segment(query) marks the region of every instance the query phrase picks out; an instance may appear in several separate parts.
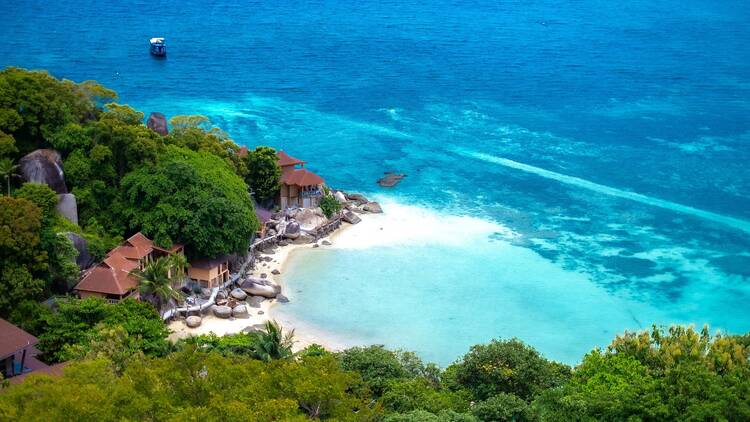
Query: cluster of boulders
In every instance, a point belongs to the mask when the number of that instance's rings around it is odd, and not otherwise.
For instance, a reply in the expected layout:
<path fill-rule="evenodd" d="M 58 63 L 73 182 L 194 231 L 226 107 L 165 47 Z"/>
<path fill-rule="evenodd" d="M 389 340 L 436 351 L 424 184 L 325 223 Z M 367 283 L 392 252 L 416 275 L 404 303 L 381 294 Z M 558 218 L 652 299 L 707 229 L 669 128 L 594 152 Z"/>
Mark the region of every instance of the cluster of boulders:
<path fill-rule="evenodd" d="M 232 318 L 249 318 L 250 314 L 250 308 L 260 308 L 262 302 L 266 300 L 276 300 L 281 303 L 285 303 L 289 301 L 287 297 L 281 294 L 281 287 L 265 278 L 250 276 L 241 281 L 237 287 L 228 292 L 222 290 L 217 294 L 216 304 L 210 309 L 214 316 L 225 319 Z M 200 326 L 201 318 L 198 316 L 191 316 L 186 319 L 186 326 L 193 328 Z M 263 311 L 258 311 L 259 316 Z"/>
<path fill-rule="evenodd" d="M 362 219 L 356 214 L 377 213 L 383 213 L 382 209 L 379 203 L 373 201 L 369 201 L 364 195 L 357 193 L 352 193 L 350 194 L 343 191 L 335 191 L 334 196 L 342 206 L 342 220 L 350 224 L 358 224 Z"/>

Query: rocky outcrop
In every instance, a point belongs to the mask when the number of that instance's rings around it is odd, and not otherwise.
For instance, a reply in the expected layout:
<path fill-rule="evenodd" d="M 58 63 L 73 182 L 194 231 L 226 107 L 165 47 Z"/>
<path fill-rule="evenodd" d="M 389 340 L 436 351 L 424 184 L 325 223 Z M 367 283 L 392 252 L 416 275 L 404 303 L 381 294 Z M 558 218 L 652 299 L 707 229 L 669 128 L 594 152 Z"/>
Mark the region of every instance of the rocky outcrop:
<path fill-rule="evenodd" d="M 291 212 L 291 216 L 299 225 L 302 231 L 310 231 L 327 222 L 327 219 L 320 208 L 299 208 L 301 209 L 296 209 Z"/>
<path fill-rule="evenodd" d="M 244 300 L 247 298 L 247 294 L 243 290 L 239 288 L 235 288 L 230 292 L 231 297 L 237 300 Z"/>
<path fill-rule="evenodd" d="M 376 202 L 368 202 L 361 208 L 365 211 L 372 213 L 381 213 L 383 212 L 381 206 Z"/>
<path fill-rule="evenodd" d="M 76 258 L 76 263 L 81 271 L 88 268 L 93 264 L 94 260 L 90 254 L 88 250 L 88 244 L 87 240 L 76 233 L 72 232 L 63 233 L 72 243 L 75 248 L 78 252 L 78 256 Z"/>
<path fill-rule="evenodd" d="M 63 194 L 68 193 L 67 187 L 65 183 L 62 162 L 60 154 L 56 151 L 51 149 L 38 149 L 21 158 L 19 165 L 20 173 L 25 181 L 46 184 L 58 194 Z"/>
<path fill-rule="evenodd" d="M 270 272 L 274 275 L 280 275 L 281 273 L 278 269 L 274 269 Z"/>
<path fill-rule="evenodd" d="M 167 121 L 165 117 L 162 113 L 156 112 L 152 112 L 149 116 L 147 123 L 147 127 L 151 129 L 162 136 L 168 135 L 168 130 Z"/>
<path fill-rule="evenodd" d="M 244 305 L 238 305 L 233 308 L 232 309 L 232 316 L 235 318 L 248 318 L 249 316 L 249 312 L 246 306 Z"/>
<path fill-rule="evenodd" d="M 367 198 L 360 194 L 356 193 L 351 193 L 353 194 L 347 194 L 346 196 L 348 200 L 354 202 L 355 204 L 360 206 L 365 204 L 369 202 Z"/>
<path fill-rule="evenodd" d="M 378 184 L 383 187 L 392 187 L 399 183 L 407 174 L 399 174 L 390 172 L 386 172 L 384 176 L 377 181 Z"/>
<path fill-rule="evenodd" d="M 198 316 L 188 316 L 185 321 L 186 325 L 191 328 L 196 328 L 200 326 L 202 322 L 202 318 Z"/>
<path fill-rule="evenodd" d="M 312 236 L 306 233 L 301 233 L 299 237 L 295 239 L 292 243 L 295 244 L 307 244 L 312 243 L 316 240 Z"/>
<path fill-rule="evenodd" d="M 356 224 L 360 222 L 361 218 L 351 211 L 346 210 L 342 214 L 342 220 L 350 224 Z"/>
<path fill-rule="evenodd" d="M 300 225 L 297 221 L 293 220 L 287 223 L 284 229 L 284 237 L 290 239 L 297 239 L 301 233 L 301 229 Z"/>
<path fill-rule="evenodd" d="M 213 308 L 213 312 L 216 317 L 223 318 L 225 319 L 230 317 L 232 312 L 232 309 L 228 306 L 224 305 L 220 305 L 218 306 L 214 306 Z"/>
<path fill-rule="evenodd" d="M 58 203 L 56 206 L 56 210 L 63 216 L 71 222 L 76 225 L 78 225 L 78 215 L 76 197 L 70 193 L 65 194 L 58 194 Z"/>

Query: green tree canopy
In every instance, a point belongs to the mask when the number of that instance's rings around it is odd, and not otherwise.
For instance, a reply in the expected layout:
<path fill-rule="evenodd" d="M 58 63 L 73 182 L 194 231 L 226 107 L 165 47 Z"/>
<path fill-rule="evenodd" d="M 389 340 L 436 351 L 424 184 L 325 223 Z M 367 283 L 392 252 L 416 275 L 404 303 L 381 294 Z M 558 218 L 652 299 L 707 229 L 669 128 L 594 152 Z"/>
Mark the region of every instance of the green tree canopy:
<path fill-rule="evenodd" d="M 195 152 L 183 148 L 169 146 L 156 165 L 145 166 L 127 175 L 122 182 L 122 217 L 132 231 L 140 230 L 164 247 L 176 242 L 183 243 L 189 255 L 195 257 L 213 257 L 224 254 L 246 252 L 251 235 L 257 230 L 259 224 L 244 182 L 219 158 L 211 154 Z"/>
<path fill-rule="evenodd" d="M 247 358 L 230 358 L 189 349 L 163 358 L 149 359 L 119 359 L 119 367 L 104 352 L 95 359 L 74 363 L 63 369 L 63 376 L 52 378 L 46 375 L 32 375 L 24 383 L 10 387 L 0 395 L 0 420 L 152 420 L 156 421 L 191 420 L 241 420 L 263 422 L 271 421 L 342 420 L 375 420 L 377 412 L 366 399 L 351 393 L 351 388 L 357 381 L 357 374 L 341 370 L 334 358 L 329 356 L 293 361 L 276 361 L 268 363 Z M 117 335 L 112 334 L 110 344 L 118 344 Z"/>
<path fill-rule="evenodd" d="M 127 342 L 129 348 L 127 352 L 131 355 L 140 352 L 150 356 L 164 356 L 170 349 L 166 339 L 169 333 L 156 311 L 148 304 L 130 299 L 114 304 L 108 304 L 102 299 L 91 297 L 81 300 L 73 300 L 61 303 L 57 311 L 47 318 L 47 326 L 45 332 L 39 336 L 40 342 L 38 347 L 44 354 L 45 361 L 54 362 L 85 356 L 92 348 L 91 343 L 101 342 L 106 338 L 114 335 L 106 331 L 119 326 L 130 336 Z"/>
<path fill-rule="evenodd" d="M 95 118 L 97 111 L 97 101 L 106 98 L 115 98 L 115 93 L 91 81 L 78 84 L 64 80 L 58 80 L 46 73 L 11 67 L 0 71 L 0 132 L 13 137 L 20 154 L 24 154 L 46 145 L 46 138 L 51 136 L 61 127 L 72 122 L 79 123 Z"/>
<path fill-rule="evenodd" d="M 655 326 L 651 332 L 626 333 L 616 338 L 607 350 L 595 350 L 588 354 L 574 371 L 573 376 L 561 389 L 549 390 L 536 399 L 535 406 L 544 419 L 557 420 L 738 420 L 750 420 L 750 366 L 747 349 L 733 337 L 718 336 L 711 338 L 707 329 L 697 332 L 688 327 L 673 326 L 667 330 Z"/>
<path fill-rule="evenodd" d="M 501 393 L 514 394 L 522 399 L 527 400 L 542 390 L 560 385 L 569 377 L 569 367 L 547 360 L 531 347 L 516 339 L 510 340 L 494 340 L 488 344 L 472 346 L 471 350 L 460 361 L 455 364 L 455 376 L 458 383 L 472 391 L 477 400 L 484 400 Z"/>
<path fill-rule="evenodd" d="M 249 152 L 247 158 L 247 171 L 246 180 L 253 192 L 256 199 L 260 202 L 266 201 L 274 197 L 278 192 L 280 183 L 281 169 L 278 164 L 278 158 L 274 149 L 269 147 L 261 146 Z"/>

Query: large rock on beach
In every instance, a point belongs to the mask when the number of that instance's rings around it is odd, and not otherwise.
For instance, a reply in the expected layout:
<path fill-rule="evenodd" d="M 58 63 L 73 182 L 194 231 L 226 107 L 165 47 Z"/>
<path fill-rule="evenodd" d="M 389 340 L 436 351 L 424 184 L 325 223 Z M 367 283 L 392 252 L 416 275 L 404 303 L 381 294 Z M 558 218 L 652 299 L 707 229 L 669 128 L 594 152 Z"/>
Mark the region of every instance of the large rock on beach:
<path fill-rule="evenodd" d="M 63 194 L 68 193 L 67 187 L 65 183 L 61 156 L 57 151 L 50 149 L 38 149 L 21 158 L 19 162 L 19 167 L 22 178 L 28 182 L 47 184 L 53 190 L 59 194 Z"/>
<path fill-rule="evenodd" d="M 58 202 L 56 206 L 56 210 L 64 217 L 71 222 L 76 225 L 78 225 L 78 214 L 76 198 L 73 194 L 69 193 L 64 194 L 58 194 Z"/>
<path fill-rule="evenodd" d="M 348 223 L 352 224 L 356 224 L 360 222 L 361 218 L 351 211 L 346 210 L 342 214 L 342 220 Z"/>
<path fill-rule="evenodd" d="M 147 127 L 151 129 L 162 136 L 168 135 L 168 129 L 166 117 L 162 113 L 156 112 L 152 112 L 149 116 L 147 123 Z"/>
<path fill-rule="evenodd" d="M 381 213 L 383 212 L 381 206 L 376 202 L 369 202 L 361 208 L 365 211 L 372 213 Z"/>
<path fill-rule="evenodd" d="M 300 226 L 301 230 L 307 231 L 312 230 L 327 222 L 327 219 L 320 208 L 302 208 L 293 211 L 292 216 Z"/>
<path fill-rule="evenodd" d="M 241 301 L 246 299 L 247 298 L 247 294 L 243 290 L 239 288 L 236 288 L 232 290 L 230 294 L 232 298 L 236 299 Z"/>
<path fill-rule="evenodd" d="M 266 328 L 264 324 L 256 324 L 247 327 L 242 330 L 243 333 L 251 334 L 249 333 L 264 333 L 266 332 Z"/>
<path fill-rule="evenodd" d="M 383 187 L 392 187 L 399 183 L 407 174 L 399 174 L 390 172 L 386 172 L 384 176 L 377 181 L 378 184 Z"/>
<path fill-rule="evenodd" d="M 334 194 L 335 199 L 341 204 L 345 204 L 347 201 L 347 199 L 344 193 L 340 191 L 336 191 Z"/>
<path fill-rule="evenodd" d="M 236 318 L 248 318 L 249 316 L 249 312 L 246 305 L 236 305 L 232 310 L 232 316 Z"/>
<path fill-rule="evenodd" d="M 295 244 L 307 244 L 312 243 L 316 240 L 312 236 L 306 233 L 301 233 L 299 237 L 295 239 L 292 243 Z"/>
<path fill-rule="evenodd" d="M 191 328 L 196 328 L 200 326 L 202 322 L 202 318 L 198 316 L 188 316 L 185 321 L 186 325 Z"/>
<path fill-rule="evenodd" d="M 240 286 L 240 288 L 250 295 L 258 296 L 262 296 L 267 298 L 271 298 L 275 297 L 277 293 L 275 289 L 271 286 L 267 285 L 261 281 L 258 281 L 253 278 L 249 278 L 243 282 Z"/>
<path fill-rule="evenodd" d="M 78 252 L 78 255 L 75 259 L 75 261 L 81 271 L 88 268 L 93 264 L 94 260 L 90 254 L 88 250 L 88 243 L 86 239 L 76 233 L 72 232 L 66 232 L 65 235 L 72 243 L 75 248 Z"/>
<path fill-rule="evenodd" d="M 351 193 L 353 194 L 347 194 L 346 196 L 348 200 L 354 202 L 355 204 L 360 206 L 365 204 L 370 201 L 369 200 L 361 194 L 355 193 Z"/>
<path fill-rule="evenodd" d="M 300 225 L 297 221 L 293 220 L 286 224 L 284 231 L 284 237 L 290 239 L 297 239 L 301 234 L 301 230 Z"/>
<path fill-rule="evenodd" d="M 251 296 L 247 301 L 248 306 L 249 306 L 253 308 L 260 308 L 261 303 L 266 299 L 264 297 L 256 296 Z"/>
<path fill-rule="evenodd" d="M 229 306 L 223 305 L 219 306 L 214 306 L 213 308 L 213 312 L 216 317 L 226 319 L 230 317 L 232 313 L 232 309 Z"/>

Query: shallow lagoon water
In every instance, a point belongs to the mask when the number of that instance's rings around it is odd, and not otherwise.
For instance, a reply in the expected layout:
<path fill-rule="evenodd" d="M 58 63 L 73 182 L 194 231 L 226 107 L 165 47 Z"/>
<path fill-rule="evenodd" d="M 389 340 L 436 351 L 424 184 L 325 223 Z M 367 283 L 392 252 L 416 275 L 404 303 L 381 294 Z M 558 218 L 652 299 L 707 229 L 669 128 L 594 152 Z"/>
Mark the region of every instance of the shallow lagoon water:
<path fill-rule="evenodd" d="M 417 350 L 444 365 L 460 355 L 469 345 L 496 337 L 519 336 L 552 357 L 572 363 L 593 346 L 605 346 L 615 333 L 659 323 L 685 322 L 738 332 L 750 330 L 747 302 L 750 297 L 750 145 L 750 4 L 743 2 L 629 2 L 626 6 L 594 0 L 569 5 L 556 2 L 357 2 L 212 2 L 173 1 L 96 4 L 75 0 L 64 2 L 24 1 L 0 4 L 0 64 L 49 69 L 54 75 L 75 80 L 95 79 L 120 92 L 122 102 L 169 115 L 204 113 L 242 145 L 273 145 L 308 161 L 331 185 L 376 195 L 386 203 L 385 227 L 402 227 L 388 239 L 360 241 L 367 249 L 339 240 L 333 249 L 298 253 L 286 278 L 294 301 L 282 311 L 348 338 Z M 394 190 L 381 190 L 373 183 L 385 170 L 406 172 L 409 176 Z M 147 55 L 147 38 L 165 35 L 170 56 L 158 61 Z"/>

